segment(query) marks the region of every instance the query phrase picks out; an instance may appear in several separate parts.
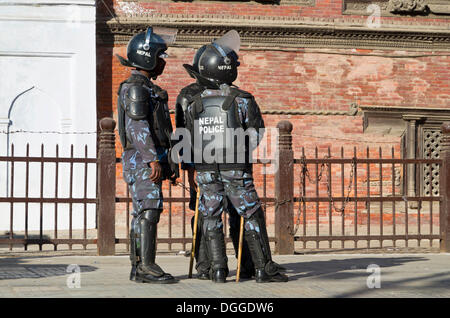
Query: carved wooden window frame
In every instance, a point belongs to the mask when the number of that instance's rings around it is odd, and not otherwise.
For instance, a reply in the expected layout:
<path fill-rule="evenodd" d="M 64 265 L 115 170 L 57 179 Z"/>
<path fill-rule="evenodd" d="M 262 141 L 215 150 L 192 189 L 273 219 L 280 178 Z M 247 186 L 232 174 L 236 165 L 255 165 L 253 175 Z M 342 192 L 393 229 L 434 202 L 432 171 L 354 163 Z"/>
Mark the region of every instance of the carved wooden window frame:
<path fill-rule="evenodd" d="M 418 158 L 431 159 L 440 159 L 440 150 L 442 139 L 441 124 L 422 124 L 418 126 L 417 136 L 418 134 Z M 428 186 L 425 185 L 429 180 L 426 174 L 427 170 L 431 170 L 429 171 L 431 178 L 431 190 L 433 196 L 439 196 L 439 165 L 433 164 L 428 167 L 421 165 L 417 172 L 418 176 L 418 180 L 416 189 L 418 189 L 421 196 L 426 196 L 430 195 L 428 192 Z M 427 134 L 433 131 L 433 139 L 438 139 L 433 142 L 434 151 L 430 154 L 427 150 Z"/>

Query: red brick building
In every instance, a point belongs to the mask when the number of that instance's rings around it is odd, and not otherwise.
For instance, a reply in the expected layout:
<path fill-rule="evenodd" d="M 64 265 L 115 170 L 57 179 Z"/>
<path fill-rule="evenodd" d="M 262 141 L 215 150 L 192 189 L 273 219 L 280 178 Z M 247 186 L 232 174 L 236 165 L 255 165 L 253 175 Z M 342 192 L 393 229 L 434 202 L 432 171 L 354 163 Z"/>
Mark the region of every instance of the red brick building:
<path fill-rule="evenodd" d="M 128 76 L 129 70 L 121 66 L 113 54 L 122 53 L 130 37 L 150 25 L 173 27 L 178 28 L 177 43 L 167 51 L 170 56 L 164 73 L 156 83 L 169 91 L 169 107 L 173 109 L 178 91 L 192 81 L 181 65 L 191 62 L 196 48 L 234 28 L 240 33 L 242 45 L 237 85 L 253 93 L 264 115 L 266 126 L 273 127 L 283 118 L 293 123 L 293 145 L 296 157 L 301 156 L 303 146 L 308 157 L 312 155 L 317 145 L 319 157 L 326 156 L 329 147 L 332 156 L 339 157 L 343 146 L 345 157 L 353 157 L 355 146 L 357 157 L 365 157 L 370 145 L 370 156 L 392 157 L 392 146 L 396 157 L 416 158 L 439 155 L 440 123 L 450 119 L 450 6 L 446 0 L 296 0 L 260 1 L 206 1 L 99 0 L 97 4 L 97 93 L 98 119 L 107 116 L 116 117 L 116 93 L 120 82 Z M 414 191 L 434 191 L 425 189 L 421 171 L 411 179 Z M 392 180 L 387 167 L 386 181 Z"/>

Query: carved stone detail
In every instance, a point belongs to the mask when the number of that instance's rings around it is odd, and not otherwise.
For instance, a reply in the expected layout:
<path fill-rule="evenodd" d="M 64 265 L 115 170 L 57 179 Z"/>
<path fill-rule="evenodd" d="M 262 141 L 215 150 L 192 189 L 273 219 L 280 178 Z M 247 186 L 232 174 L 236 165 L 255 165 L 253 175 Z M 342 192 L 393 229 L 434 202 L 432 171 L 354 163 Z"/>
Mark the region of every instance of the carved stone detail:
<path fill-rule="evenodd" d="M 389 4 L 388 7 L 390 12 L 412 13 L 417 12 L 425 12 L 428 8 L 427 3 L 423 0 L 389 0 Z"/>
<path fill-rule="evenodd" d="M 250 49 L 256 49 L 278 47 L 287 48 L 324 47 L 347 48 L 374 48 L 401 49 L 405 48 L 431 50 L 448 50 L 450 46 L 450 31 L 447 26 L 442 23 L 433 23 L 425 25 L 404 25 L 394 21 L 384 22 L 381 28 L 371 29 L 366 26 L 366 19 L 338 19 L 316 18 L 266 17 L 211 15 L 187 15 L 149 14 L 144 16 L 120 17 L 104 20 L 98 19 L 97 26 L 99 40 L 104 43 L 126 44 L 132 35 L 145 30 L 151 20 L 153 25 L 179 28 L 175 46 L 188 47 L 197 47 L 215 38 L 219 37 L 230 29 L 235 29 L 239 32 L 243 45 Z"/>
<path fill-rule="evenodd" d="M 343 0 L 343 14 L 358 15 L 372 15 L 376 12 L 373 11 L 374 6 L 379 8 L 380 13 L 382 17 L 404 15 L 419 16 L 425 18 L 450 18 L 450 2 L 446 0 Z"/>
<path fill-rule="evenodd" d="M 314 116 L 312 115 L 321 116 L 338 116 L 336 115 L 345 116 L 356 116 L 358 113 L 358 106 L 356 103 L 352 103 L 349 110 L 345 111 L 341 111 L 337 110 L 333 111 L 327 110 L 321 110 L 301 109 L 279 110 L 272 110 L 262 109 L 260 113 L 267 115 L 307 115 Z M 175 113 L 175 110 L 171 109 L 169 113 Z"/>

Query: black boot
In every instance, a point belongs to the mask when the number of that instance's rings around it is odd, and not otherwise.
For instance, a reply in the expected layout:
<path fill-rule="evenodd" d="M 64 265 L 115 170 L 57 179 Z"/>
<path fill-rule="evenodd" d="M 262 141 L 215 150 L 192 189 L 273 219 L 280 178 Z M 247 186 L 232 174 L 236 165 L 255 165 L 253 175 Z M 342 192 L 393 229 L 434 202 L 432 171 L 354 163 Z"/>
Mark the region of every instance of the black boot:
<path fill-rule="evenodd" d="M 196 262 L 197 278 L 203 280 L 209 280 L 210 278 L 210 263 L 208 259 L 207 249 L 206 244 L 206 242 L 203 236 L 202 236 L 198 243 L 199 243 L 198 248 L 196 255 Z"/>
<path fill-rule="evenodd" d="M 136 276 L 136 269 L 137 263 L 136 259 L 135 242 L 135 235 L 133 230 L 131 230 L 130 233 L 130 252 L 131 268 L 130 275 L 129 279 L 133 281 L 135 280 Z"/>
<path fill-rule="evenodd" d="M 197 230 L 196 245 L 194 256 L 195 256 L 196 262 L 195 269 L 196 267 L 197 273 L 196 278 L 202 280 L 207 280 L 211 279 L 210 276 L 210 263 L 208 259 L 208 256 L 206 248 L 206 242 L 203 234 L 202 233 L 203 217 L 199 212 L 198 219 Z M 191 227 L 193 232 L 194 222 L 194 217 L 192 217 L 191 222 Z"/>
<path fill-rule="evenodd" d="M 226 278 L 228 274 L 228 270 L 221 268 L 220 269 L 214 270 L 212 270 L 211 275 L 211 280 L 216 283 L 224 283 L 226 282 Z"/>
<path fill-rule="evenodd" d="M 131 268 L 129 280 L 135 281 L 136 279 L 136 270 L 137 266 L 138 258 L 136 251 L 136 244 L 138 243 L 139 239 L 137 239 L 137 236 L 135 230 L 135 226 L 136 218 L 134 215 L 131 223 L 130 236 L 129 234 L 130 242 L 130 254 Z"/>
<path fill-rule="evenodd" d="M 250 252 L 255 266 L 255 277 L 257 283 L 278 282 L 288 282 L 288 277 L 280 272 L 284 270 L 284 268 L 272 261 L 270 247 L 264 217 L 264 212 L 260 208 L 246 221 L 249 229 L 245 231 L 245 238 L 248 243 Z"/>
<path fill-rule="evenodd" d="M 216 229 L 205 232 L 205 238 L 206 242 L 208 258 L 211 264 L 210 273 L 211 280 L 216 283 L 226 283 L 226 278 L 229 272 L 227 264 L 227 258 L 226 254 L 225 245 L 224 234 L 222 229 Z"/>
<path fill-rule="evenodd" d="M 177 282 L 176 281 L 173 276 L 165 272 L 155 263 L 156 253 L 156 236 L 157 222 L 154 222 L 151 216 L 143 215 L 139 222 L 140 230 L 140 239 L 139 254 L 140 260 L 136 269 L 136 282 L 153 283 L 164 284 Z"/>

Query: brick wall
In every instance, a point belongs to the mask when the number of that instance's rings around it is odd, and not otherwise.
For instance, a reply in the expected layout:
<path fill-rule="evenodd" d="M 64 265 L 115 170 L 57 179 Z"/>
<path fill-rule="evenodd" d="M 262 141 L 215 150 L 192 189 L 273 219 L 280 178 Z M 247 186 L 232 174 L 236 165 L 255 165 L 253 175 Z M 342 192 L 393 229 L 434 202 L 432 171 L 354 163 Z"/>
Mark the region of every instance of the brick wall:
<path fill-rule="evenodd" d="M 450 57 L 394 58 L 346 55 L 352 50 L 316 50 L 316 53 L 241 51 L 240 56 L 241 63 L 238 80 L 234 83 L 243 89 L 253 93 L 262 110 L 348 110 L 351 104 L 387 106 L 449 107 L 449 92 L 448 85 Z M 310 148 L 315 145 L 330 146 L 334 148 L 373 145 L 378 142 L 385 146 L 392 142 L 391 146 L 398 144 L 399 138 L 364 134 L 361 116 L 281 115 L 265 115 L 265 120 L 268 127 L 275 127 L 278 120 L 287 119 L 294 123 L 294 146 L 297 154 L 301 146 Z M 113 114 L 116 116 L 117 90 L 120 82 L 127 78 L 129 70 L 121 65 L 112 54 L 123 53 L 125 47 L 107 48 L 101 47 L 99 54 L 99 80 L 99 117 Z M 169 92 L 169 107 L 173 110 L 176 97 L 181 88 L 192 82 L 181 64 L 191 62 L 195 50 L 188 48 L 170 48 L 165 71 L 155 82 Z M 112 71 L 103 72 L 105 65 L 111 66 Z M 393 53 L 388 51 L 377 51 L 377 55 Z M 329 54 L 331 52 L 344 55 Z"/>
<path fill-rule="evenodd" d="M 450 56 L 428 56 L 438 52 L 397 50 L 334 49 L 330 48 L 288 50 L 283 47 L 269 50 L 257 50 L 244 47 L 240 54 L 239 76 L 235 84 L 253 93 L 262 110 L 348 110 L 353 102 L 362 105 L 419 107 L 450 107 L 450 96 L 448 82 L 450 75 Z M 366 157 L 366 147 L 370 146 L 370 157 L 379 156 L 380 147 L 384 157 L 391 157 L 392 147 L 396 158 L 400 158 L 400 137 L 363 133 L 363 117 L 359 114 L 355 116 L 287 115 L 264 115 L 266 127 L 275 127 L 280 120 L 290 120 L 293 124 L 293 144 L 296 158 L 300 156 L 304 146 L 307 156 L 312 156 L 317 145 L 320 158 L 330 149 L 332 156 L 339 157 L 343 146 L 345 157 L 352 157 L 355 146 L 358 157 Z M 271 5 L 251 2 L 247 3 L 231 2 L 182 2 L 160 1 L 138 2 L 106 2 L 116 14 L 124 16 L 132 11 L 138 13 L 201 14 L 337 18 L 352 19 L 354 16 L 342 16 L 342 0 L 316 0 L 313 7 L 289 5 Z M 116 109 L 117 87 L 129 75 L 129 70 L 122 66 L 113 55 L 117 53 L 125 55 L 125 47 L 100 44 L 97 48 L 98 117 L 113 116 L 117 119 Z M 186 47 L 169 48 L 166 70 L 155 83 L 168 90 L 169 96 L 169 107 L 173 110 L 176 97 L 181 88 L 190 83 L 191 79 L 183 69 L 182 64 L 191 62 L 195 49 Z M 406 21 L 412 24 L 429 24 L 446 20 L 415 17 L 394 17 L 381 19 Z M 126 190 L 121 180 L 120 165 L 117 171 L 119 196 Z M 109 16 L 103 5 L 98 3 L 98 16 Z M 393 179 L 387 166 L 383 179 L 388 183 Z M 398 58 L 412 53 L 427 56 L 412 58 Z M 273 194 L 273 184 L 269 182 L 268 195 Z M 393 55 L 397 57 L 370 56 L 372 55 Z M 340 190 L 340 183 L 335 183 L 335 188 Z M 122 152 L 117 144 L 117 155 Z M 258 176 L 256 181 L 261 182 L 263 177 Z M 177 189 L 173 195 L 182 195 Z M 121 207 L 117 213 L 124 213 Z M 361 175 L 361 185 L 365 181 Z"/>

